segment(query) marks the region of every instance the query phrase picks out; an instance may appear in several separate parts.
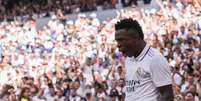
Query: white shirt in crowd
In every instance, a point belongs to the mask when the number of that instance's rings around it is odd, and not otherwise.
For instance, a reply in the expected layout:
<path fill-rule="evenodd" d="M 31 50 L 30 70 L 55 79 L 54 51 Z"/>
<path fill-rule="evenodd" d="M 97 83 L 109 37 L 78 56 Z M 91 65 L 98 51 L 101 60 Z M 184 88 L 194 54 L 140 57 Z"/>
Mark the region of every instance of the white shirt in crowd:
<path fill-rule="evenodd" d="M 31 99 L 34 101 L 47 101 L 45 99 L 41 99 L 37 96 L 35 96 Z"/>
<path fill-rule="evenodd" d="M 44 96 L 46 97 L 47 101 L 54 101 L 58 99 L 58 97 L 56 96 L 46 95 L 48 96 Z"/>
<path fill-rule="evenodd" d="M 125 61 L 126 73 L 126 94 L 125 101 L 161 101 L 160 98 L 160 94 L 157 88 L 162 86 L 169 85 L 172 83 L 170 69 L 166 60 L 165 57 L 163 57 L 161 53 L 155 49 L 150 47 L 151 46 L 147 45 L 145 47 L 139 56 L 136 58 L 127 57 Z"/>
<path fill-rule="evenodd" d="M 177 85 L 181 85 L 182 83 L 182 79 L 181 75 L 180 75 L 177 73 L 176 73 L 173 78 L 174 78 L 175 82 Z"/>
<path fill-rule="evenodd" d="M 70 96 L 69 99 L 71 101 L 80 101 L 82 99 L 78 96 L 76 96 L 74 97 Z"/>

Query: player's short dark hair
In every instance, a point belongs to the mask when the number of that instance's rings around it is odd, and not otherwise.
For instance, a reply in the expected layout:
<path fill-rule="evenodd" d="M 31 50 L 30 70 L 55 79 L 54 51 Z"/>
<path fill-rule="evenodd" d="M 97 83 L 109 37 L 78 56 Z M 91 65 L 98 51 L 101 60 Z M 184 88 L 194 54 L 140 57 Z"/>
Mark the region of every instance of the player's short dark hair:
<path fill-rule="evenodd" d="M 144 34 L 140 25 L 138 22 L 139 21 L 134 20 L 130 18 L 126 19 L 123 19 L 116 23 L 115 26 L 115 30 L 126 29 L 133 29 L 137 31 L 139 35 L 140 38 L 143 39 L 144 39 Z"/>

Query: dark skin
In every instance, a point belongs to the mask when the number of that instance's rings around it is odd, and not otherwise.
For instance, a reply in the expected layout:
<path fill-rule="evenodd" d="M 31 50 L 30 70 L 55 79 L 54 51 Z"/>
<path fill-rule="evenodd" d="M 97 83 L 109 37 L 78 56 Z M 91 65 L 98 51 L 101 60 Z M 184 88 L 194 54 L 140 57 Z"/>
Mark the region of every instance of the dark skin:
<path fill-rule="evenodd" d="M 145 46 L 146 45 L 144 41 L 143 40 L 139 40 L 138 38 L 126 36 L 116 36 L 116 42 L 117 40 L 119 50 L 126 56 L 131 57 L 133 56 L 136 57 L 138 56 Z M 139 47 L 136 47 L 137 46 Z"/>
<path fill-rule="evenodd" d="M 124 29 L 126 30 L 117 30 L 115 35 L 115 39 L 117 42 L 119 50 L 124 54 L 124 56 L 132 57 L 134 56 L 135 58 L 140 55 L 140 54 L 143 50 L 146 45 L 146 42 L 141 38 L 140 37 L 137 32 L 138 31 L 132 30 L 133 31 L 128 30 Z M 163 100 L 161 101 L 173 101 L 174 96 L 173 95 L 172 85 L 164 85 L 166 86 L 157 87 L 157 88 L 160 93 Z"/>

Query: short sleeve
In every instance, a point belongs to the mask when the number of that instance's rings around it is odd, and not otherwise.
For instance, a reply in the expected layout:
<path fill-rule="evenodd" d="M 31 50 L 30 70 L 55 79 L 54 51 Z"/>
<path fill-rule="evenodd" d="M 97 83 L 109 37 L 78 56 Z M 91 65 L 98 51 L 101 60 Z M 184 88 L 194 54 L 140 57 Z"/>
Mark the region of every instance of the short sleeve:
<path fill-rule="evenodd" d="M 161 54 L 153 57 L 155 58 L 151 61 L 150 70 L 151 77 L 153 81 L 157 88 L 158 87 L 159 87 L 172 84 L 172 79 L 171 75 L 170 68 L 166 59 Z"/>

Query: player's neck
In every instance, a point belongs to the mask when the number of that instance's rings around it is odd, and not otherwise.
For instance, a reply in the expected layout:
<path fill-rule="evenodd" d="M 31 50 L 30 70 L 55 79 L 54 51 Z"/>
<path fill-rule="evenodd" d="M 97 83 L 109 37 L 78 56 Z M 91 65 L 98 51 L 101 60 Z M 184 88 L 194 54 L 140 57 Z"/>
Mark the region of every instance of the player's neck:
<path fill-rule="evenodd" d="M 139 56 L 145 47 L 146 45 L 146 43 L 143 39 L 142 42 L 139 44 L 138 49 L 136 52 L 136 54 L 135 52 L 133 56 L 135 57 L 135 58 Z"/>

